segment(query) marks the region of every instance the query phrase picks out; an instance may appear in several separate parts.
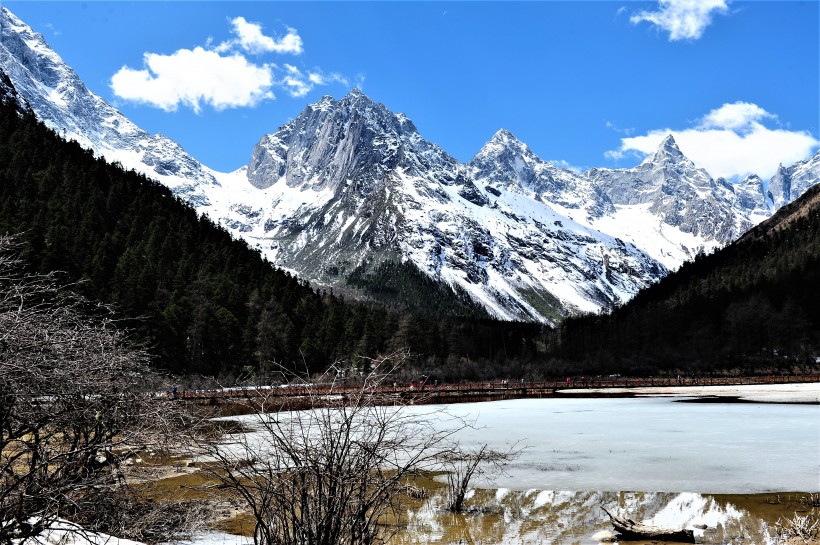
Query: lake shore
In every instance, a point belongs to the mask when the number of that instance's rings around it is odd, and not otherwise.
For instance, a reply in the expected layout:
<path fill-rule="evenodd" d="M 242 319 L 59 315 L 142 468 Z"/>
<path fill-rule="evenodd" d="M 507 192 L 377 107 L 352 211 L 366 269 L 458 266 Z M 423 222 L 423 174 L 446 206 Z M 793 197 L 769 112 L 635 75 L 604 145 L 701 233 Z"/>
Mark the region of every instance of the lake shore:
<path fill-rule="evenodd" d="M 636 519 L 664 526 L 703 528 L 698 543 L 719 544 L 734 536 L 753 532 L 752 543 L 774 543 L 774 526 L 778 521 L 813 510 L 819 490 L 813 482 L 817 466 L 802 467 L 808 460 L 792 456 L 795 452 L 815 452 L 816 440 L 803 438 L 806 422 L 817 415 L 820 382 L 803 383 L 696 386 L 652 386 L 558 389 L 549 398 L 451 404 L 446 410 L 476 420 L 475 426 L 458 439 L 468 446 L 525 441 L 528 452 L 507 467 L 507 476 L 488 483 L 477 480 L 471 498 L 475 512 L 457 520 L 440 508 L 443 498 L 432 498 L 415 509 L 396 545 L 446 544 L 469 538 L 496 545 L 518 543 L 593 544 L 612 527 L 598 505 L 612 506 Z M 197 536 L 191 544 L 247 544 L 249 538 L 231 534 L 248 534 L 247 521 L 234 510 L 221 509 L 218 516 L 220 531 Z M 198 478 L 185 463 L 178 473 L 159 485 L 168 490 L 181 485 L 188 491 Z M 437 411 L 433 406 L 407 407 L 411 411 Z M 714 406 L 680 403 L 689 401 L 724 403 Z"/>
<path fill-rule="evenodd" d="M 696 385 L 686 386 L 657 386 L 566 389 L 557 390 L 556 394 L 572 396 L 582 395 L 587 397 L 622 395 L 626 397 L 632 396 L 639 397 L 658 397 L 681 396 L 699 399 L 729 402 L 736 400 L 748 402 L 771 403 L 805 403 L 816 404 L 820 403 L 820 382 L 807 382 L 805 383 L 732 385 L 700 386 Z"/>

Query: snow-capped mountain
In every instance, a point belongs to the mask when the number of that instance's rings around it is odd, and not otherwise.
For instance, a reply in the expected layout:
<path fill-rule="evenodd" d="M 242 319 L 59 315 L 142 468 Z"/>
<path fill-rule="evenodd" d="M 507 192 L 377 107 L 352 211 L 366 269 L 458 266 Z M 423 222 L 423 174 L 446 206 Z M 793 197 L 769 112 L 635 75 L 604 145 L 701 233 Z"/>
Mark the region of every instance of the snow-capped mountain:
<path fill-rule="evenodd" d="M 470 173 L 478 186 L 510 191 L 525 195 L 545 204 L 566 216 L 575 215 L 579 221 L 590 224 L 594 218 L 598 218 L 615 211 L 613 204 L 600 188 L 588 179 L 566 169 L 560 168 L 543 160 L 507 130 L 501 129 L 493 136 L 472 159 L 469 164 Z M 583 216 L 578 216 L 577 211 L 582 212 Z"/>
<path fill-rule="evenodd" d="M 731 242 L 752 226 L 748 215 L 763 202 L 764 196 L 750 194 L 748 184 L 741 187 L 744 199 L 736 199 L 734 186 L 722 180 L 715 181 L 705 170 L 697 168 L 680 150 L 670 134 L 661 143 L 656 152 L 634 168 L 624 169 L 593 168 L 584 174 L 611 199 L 616 209 L 613 214 L 593 220 L 592 225 L 629 241 L 635 241 L 651 255 L 671 268 L 676 268 L 700 251 L 709 251 Z"/>
<path fill-rule="evenodd" d="M 807 189 L 816 184 L 820 179 L 820 150 L 809 159 L 796 163 L 790 167 L 780 166 L 777 172 L 770 181 L 767 195 L 773 211 L 799 198 Z"/>
<path fill-rule="evenodd" d="M 594 168 L 582 174 L 559 168 L 539 158 L 524 144 L 506 130 L 497 133 L 470 162 L 470 172 L 479 187 L 500 188 L 521 193 L 541 202 L 584 225 L 632 243 L 672 270 L 702 251 L 708 251 L 724 246 L 773 213 L 771 198 L 766 197 L 762 180 L 754 175 L 737 185 L 721 179 L 714 180 L 705 170 L 697 168 L 682 152 L 671 135 L 662 141 L 655 153 L 632 169 Z M 812 169 L 805 166 L 799 170 L 803 186 L 812 178 Z M 814 183 L 820 177 L 814 172 Z"/>
<path fill-rule="evenodd" d="M 595 311 L 629 299 L 636 291 L 664 273 L 664 269 L 637 248 L 575 222 L 516 187 L 477 187 L 466 167 L 421 136 L 406 115 L 394 113 L 355 90 L 341 100 L 325 97 L 275 133 L 264 137 L 254 150 L 246 176 L 257 192 L 248 192 L 220 220 L 243 231 L 243 236 L 255 243 L 275 261 L 319 283 L 343 283 L 346 275 L 355 269 L 371 269 L 386 261 L 410 262 L 427 275 L 466 292 L 499 318 L 547 321 L 578 311 Z"/>
<path fill-rule="evenodd" d="M 338 101 L 328 96 L 309 106 L 298 117 L 258 142 L 247 166 L 231 173 L 217 173 L 200 164 L 171 139 L 145 132 L 88 89 L 44 40 L 5 8 L 0 9 L 0 74 L 6 74 L 18 97 L 47 125 L 108 159 L 157 179 L 204 213 L 256 247 L 273 262 L 321 285 L 346 286 L 350 273 L 366 276 L 384 263 L 403 263 L 471 298 L 499 318 L 553 322 L 565 315 L 604 309 L 628 300 L 639 290 L 701 251 L 722 246 L 818 181 L 818 156 L 780 171 L 767 186 L 756 176 L 736 185 L 714 179 L 687 159 L 669 136 L 655 154 L 633 169 L 594 169 L 582 174 L 556 167 L 540 158 L 508 131 L 501 130 L 465 165 L 422 137 L 407 116 L 393 113 L 356 90 Z"/>
<path fill-rule="evenodd" d="M 820 182 L 820 151 L 810 158 L 787 168 L 781 167 L 776 175 L 766 184 L 759 176 L 753 175 L 738 183 L 730 183 L 722 178 L 714 179 L 704 170 L 697 168 L 681 151 L 670 134 L 654 153 L 633 169 L 591 169 L 584 174 L 599 186 L 615 205 L 616 213 L 593 219 L 590 226 L 634 243 L 672 270 L 699 252 L 718 249 L 737 239 L 752 227 L 768 218 L 782 206 L 795 200 L 810 187 Z"/>
<path fill-rule="evenodd" d="M 144 173 L 170 187 L 176 194 L 197 206 L 208 204 L 202 187 L 218 184 L 212 173 L 184 151 L 177 143 L 161 135 L 151 135 L 138 127 L 100 97 L 89 91 L 77 75 L 48 45 L 42 36 L 34 31 L 4 7 L 0 7 L 0 69 L 7 74 L 17 91 L 27 102 L 37 117 L 49 127 L 109 160 Z"/>

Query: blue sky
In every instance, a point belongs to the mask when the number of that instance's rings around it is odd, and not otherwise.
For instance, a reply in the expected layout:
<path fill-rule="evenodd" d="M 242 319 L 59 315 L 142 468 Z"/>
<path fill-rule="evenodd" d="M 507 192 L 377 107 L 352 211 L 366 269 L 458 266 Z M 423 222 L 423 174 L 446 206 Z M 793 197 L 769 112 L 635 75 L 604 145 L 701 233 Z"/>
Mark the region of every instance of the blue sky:
<path fill-rule="evenodd" d="M 510 130 L 542 158 L 579 168 L 634 166 L 669 132 L 673 132 L 684 153 L 715 175 L 740 176 L 752 172 L 770 177 L 777 165 L 808 157 L 820 143 L 820 2 L 727 2 L 720 0 L 517 2 L 24 2 L 10 0 L 3 4 L 43 36 L 93 91 L 112 103 L 142 128 L 170 136 L 204 164 L 226 172 L 247 163 L 255 143 L 327 93 L 340 98 L 355 86 L 393 111 L 407 113 L 423 136 L 465 162 L 501 127 Z"/>

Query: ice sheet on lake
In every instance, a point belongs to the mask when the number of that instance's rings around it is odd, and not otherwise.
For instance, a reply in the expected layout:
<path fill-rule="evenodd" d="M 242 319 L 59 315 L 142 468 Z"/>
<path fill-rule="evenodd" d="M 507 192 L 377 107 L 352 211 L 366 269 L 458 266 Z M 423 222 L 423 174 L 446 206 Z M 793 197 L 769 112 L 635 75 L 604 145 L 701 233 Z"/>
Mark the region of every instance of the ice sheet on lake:
<path fill-rule="evenodd" d="M 677 398 L 640 398 L 636 399 L 536 399 L 453 405 L 446 407 L 450 413 L 476 419 L 477 429 L 465 429 L 459 436 L 464 446 L 486 444 L 498 449 L 517 442 L 526 446 L 520 457 L 507 467 L 507 475 L 477 485 L 515 489 L 689 492 L 730 494 L 775 491 L 820 492 L 817 457 L 820 452 L 820 405 L 679 403 Z"/>
<path fill-rule="evenodd" d="M 479 447 L 485 444 L 500 451 L 516 443 L 526 447 L 519 457 L 507 466 L 505 475 L 498 475 L 494 481 L 476 481 L 476 486 L 517 490 L 692 492 L 722 494 L 785 491 L 820 492 L 817 458 L 820 449 L 820 405 L 745 403 L 681 403 L 678 397 L 620 399 L 527 399 L 442 406 L 411 406 L 404 410 L 430 415 L 430 425 L 454 426 L 454 417 L 476 422 L 475 426 L 464 429 L 457 437 L 464 447 Z M 443 407 L 449 416 L 438 417 L 436 411 Z M 246 424 L 252 425 L 254 417 L 243 417 Z"/>

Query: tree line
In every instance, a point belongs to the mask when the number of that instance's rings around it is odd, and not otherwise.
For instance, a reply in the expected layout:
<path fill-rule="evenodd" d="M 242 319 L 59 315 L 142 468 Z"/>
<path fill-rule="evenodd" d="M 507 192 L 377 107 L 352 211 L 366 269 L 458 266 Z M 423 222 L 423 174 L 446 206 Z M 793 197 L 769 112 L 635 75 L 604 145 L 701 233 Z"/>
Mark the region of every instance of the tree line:
<path fill-rule="evenodd" d="M 312 289 L 308 283 L 273 266 L 247 245 L 197 213 L 158 182 L 106 162 L 75 142 L 67 142 L 36 120 L 31 112 L 22 112 L 9 100 L 0 108 L 0 233 L 22 234 L 22 256 L 34 272 L 62 271 L 84 296 L 116 305 L 122 317 L 154 353 L 156 365 L 172 372 L 210 375 L 263 373 L 275 364 L 315 373 L 340 360 L 352 367 L 364 365 L 365 359 L 405 348 L 416 356 L 414 372 L 438 372 L 444 379 L 475 378 L 491 374 L 500 362 L 533 363 L 543 355 L 542 326 L 501 322 L 488 319 L 465 319 L 465 315 L 480 316 L 480 310 L 462 296 L 452 295 L 461 305 L 443 305 L 422 310 L 400 305 L 395 294 L 403 290 L 415 293 L 420 307 L 426 299 L 418 294 L 430 286 L 421 273 L 398 265 L 379 270 L 376 278 L 353 280 L 377 285 L 382 303 L 355 302 L 330 291 Z"/>
<path fill-rule="evenodd" d="M 607 315 L 567 320 L 554 335 L 555 356 L 575 361 L 591 368 L 621 369 L 635 373 L 678 369 L 698 373 L 732 369 L 739 373 L 762 373 L 784 370 L 799 372 L 818 369 L 817 358 L 820 354 L 820 193 L 820 186 L 814 186 L 802 197 L 779 211 L 769 220 L 754 228 L 736 242 L 710 255 L 701 255 L 654 285 L 641 292 L 630 302 Z"/>
<path fill-rule="evenodd" d="M 715 254 L 700 256 L 610 313 L 566 319 L 556 330 L 537 324 L 491 320 L 463 294 L 450 293 L 408 265 L 384 264 L 372 273 L 351 275 L 351 288 L 367 287 L 377 301 L 354 300 L 328 290 L 319 290 L 264 260 L 258 252 L 197 213 L 158 182 L 100 159 L 74 142 L 67 142 L 8 100 L 0 109 L 0 233 L 22 233 L 24 259 L 35 272 L 61 271 L 86 297 L 115 305 L 127 327 L 132 328 L 153 353 L 155 365 L 176 374 L 263 376 L 279 366 L 316 374 L 335 362 L 361 373 L 372 358 L 406 349 L 414 356 L 403 369 L 406 374 L 434 376 L 442 380 L 471 380 L 502 377 L 552 377 L 575 374 L 592 375 L 616 372 L 634 374 L 727 371 L 762 372 L 811 364 L 820 347 L 820 290 L 816 289 L 820 254 L 820 224 L 815 189 L 740 240 Z M 443 299 L 447 304 L 426 304 Z"/>

